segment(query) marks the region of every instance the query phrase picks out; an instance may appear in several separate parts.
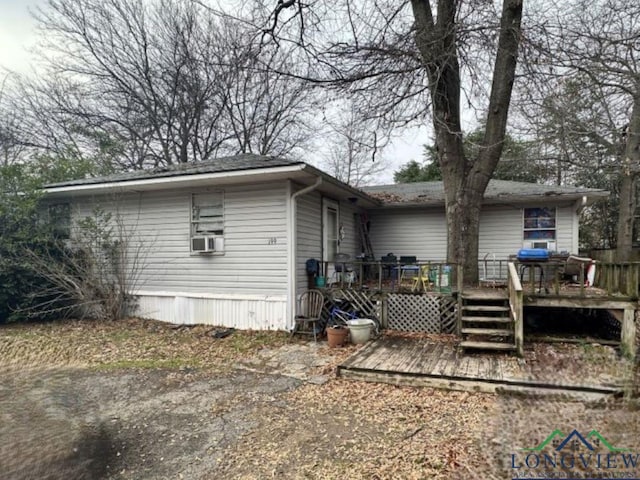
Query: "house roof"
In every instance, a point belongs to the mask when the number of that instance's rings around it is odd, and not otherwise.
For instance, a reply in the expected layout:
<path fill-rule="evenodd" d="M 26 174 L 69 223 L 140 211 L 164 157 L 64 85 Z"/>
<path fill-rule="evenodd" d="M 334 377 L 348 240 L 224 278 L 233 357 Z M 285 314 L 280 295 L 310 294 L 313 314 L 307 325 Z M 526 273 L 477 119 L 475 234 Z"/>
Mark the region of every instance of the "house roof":
<path fill-rule="evenodd" d="M 251 154 L 243 154 L 232 156 L 222 157 L 200 162 L 193 162 L 160 167 L 149 169 L 118 173 L 106 176 L 78 179 L 46 185 L 47 189 L 69 186 L 92 185 L 108 183 L 115 183 L 171 177 L 211 173 L 218 173 L 259 169 L 300 165 L 304 165 L 304 162 L 288 160 L 283 158 Z"/>
<path fill-rule="evenodd" d="M 581 199 L 585 197 L 591 202 L 598 198 L 608 197 L 609 192 L 603 190 L 569 186 L 557 186 L 500 180 L 490 180 L 484 196 L 484 204 L 500 204 L 533 201 L 540 202 L 549 200 L 556 201 L 572 201 Z M 363 191 L 379 200 L 386 206 L 438 206 L 444 204 L 444 187 L 442 181 L 433 181 L 363 187 Z"/>
<path fill-rule="evenodd" d="M 361 189 L 354 188 L 304 162 L 269 156 L 250 154 L 243 154 L 212 159 L 207 161 L 173 165 L 151 169 L 117 173 L 107 176 L 79 179 L 46 185 L 45 191 L 54 195 L 82 195 L 108 191 L 137 190 L 155 190 L 180 186 L 205 186 L 214 182 L 218 184 L 248 182 L 264 182 L 272 180 L 292 179 L 303 185 L 311 185 L 318 176 L 322 178 L 322 190 L 340 198 L 358 197 L 368 207 L 385 206 L 440 206 L 444 204 L 444 189 L 442 181 L 408 183 L 365 187 Z M 555 186 L 499 180 L 491 180 L 484 196 L 484 204 L 498 204 L 553 201 L 575 201 L 586 197 L 587 203 L 608 196 L 608 191 L 568 186 Z"/>
<path fill-rule="evenodd" d="M 107 176 L 87 178 L 49 184 L 44 189 L 47 194 L 54 197 L 90 195 L 110 192 L 158 190 L 181 187 L 198 187 L 247 183 L 262 183 L 279 180 L 290 179 L 303 186 L 311 186 L 320 178 L 319 190 L 338 199 L 359 199 L 364 207 L 378 206 L 380 202 L 358 189 L 348 185 L 304 162 L 275 157 L 252 154 L 242 154 L 234 156 L 221 157 L 206 161 L 186 163 L 151 169 L 117 173 Z"/>

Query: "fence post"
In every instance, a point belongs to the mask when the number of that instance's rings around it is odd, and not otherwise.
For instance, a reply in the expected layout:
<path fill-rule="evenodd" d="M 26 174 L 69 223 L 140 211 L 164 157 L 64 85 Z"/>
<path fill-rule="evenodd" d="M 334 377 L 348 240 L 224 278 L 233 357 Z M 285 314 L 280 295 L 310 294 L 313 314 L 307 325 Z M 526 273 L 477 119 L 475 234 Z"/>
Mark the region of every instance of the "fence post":
<path fill-rule="evenodd" d="M 635 309 L 624 309 L 623 318 L 621 329 L 621 349 L 624 356 L 631 360 L 634 360 L 636 355 L 636 336 L 635 313 Z"/>

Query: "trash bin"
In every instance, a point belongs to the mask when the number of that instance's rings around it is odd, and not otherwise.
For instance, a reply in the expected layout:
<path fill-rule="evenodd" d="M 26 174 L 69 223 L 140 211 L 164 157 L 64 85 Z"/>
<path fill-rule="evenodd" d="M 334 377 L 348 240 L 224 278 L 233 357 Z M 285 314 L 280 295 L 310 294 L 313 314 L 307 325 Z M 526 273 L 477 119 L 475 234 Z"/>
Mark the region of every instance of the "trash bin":
<path fill-rule="evenodd" d="M 430 270 L 430 281 L 434 284 L 435 290 L 441 293 L 451 293 L 451 275 L 452 269 L 450 265 L 441 265 Z"/>

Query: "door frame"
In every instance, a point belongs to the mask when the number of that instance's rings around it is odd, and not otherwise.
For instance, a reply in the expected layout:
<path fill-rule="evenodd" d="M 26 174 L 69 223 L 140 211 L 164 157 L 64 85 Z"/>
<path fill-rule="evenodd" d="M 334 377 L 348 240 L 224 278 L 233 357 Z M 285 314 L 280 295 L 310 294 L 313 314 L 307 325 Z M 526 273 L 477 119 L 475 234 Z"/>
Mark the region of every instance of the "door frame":
<path fill-rule="evenodd" d="M 322 253 L 322 262 L 327 262 L 328 270 L 326 274 L 328 278 L 333 271 L 333 258 L 328 258 L 328 239 L 327 234 L 328 214 L 329 209 L 336 211 L 336 223 L 335 227 L 336 237 L 336 253 L 340 253 L 340 241 L 339 237 L 340 225 L 340 203 L 337 201 L 326 197 L 322 197 L 322 214 L 321 216 L 322 220 L 321 231 Z"/>

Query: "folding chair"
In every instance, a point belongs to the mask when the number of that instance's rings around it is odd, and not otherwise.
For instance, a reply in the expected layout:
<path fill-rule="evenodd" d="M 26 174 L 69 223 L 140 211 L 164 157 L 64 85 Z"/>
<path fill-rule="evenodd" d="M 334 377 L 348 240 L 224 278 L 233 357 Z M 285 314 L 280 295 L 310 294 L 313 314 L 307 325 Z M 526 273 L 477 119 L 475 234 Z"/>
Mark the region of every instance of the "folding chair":
<path fill-rule="evenodd" d="M 317 290 L 307 290 L 300 296 L 297 313 L 294 319 L 294 325 L 291 333 L 291 337 L 297 333 L 313 335 L 315 343 L 317 340 L 317 328 L 320 321 L 325 298 L 321 291 Z"/>
<path fill-rule="evenodd" d="M 417 260 L 417 256 L 400 256 L 399 261 L 400 265 L 399 280 L 399 286 L 403 286 L 408 287 L 413 283 L 414 278 L 418 277 L 420 269 L 416 264 Z M 405 280 L 407 282 L 405 285 Z"/>
<path fill-rule="evenodd" d="M 421 265 L 420 267 L 419 274 L 415 277 L 413 286 L 412 291 L 416 292 L 421 290 L 425 292 L 429 291 L 431 287 L 431 265 Z"/>

